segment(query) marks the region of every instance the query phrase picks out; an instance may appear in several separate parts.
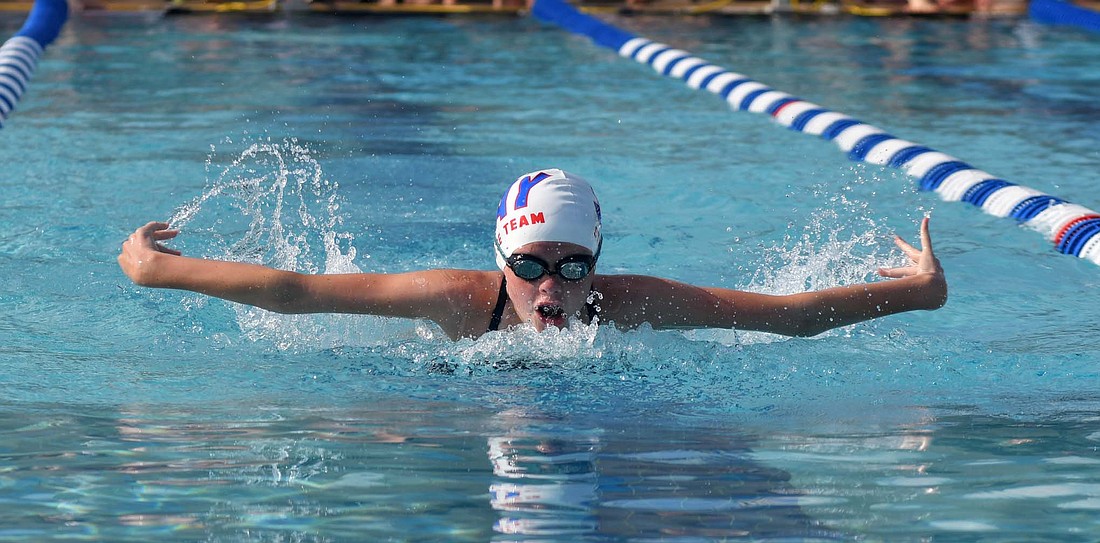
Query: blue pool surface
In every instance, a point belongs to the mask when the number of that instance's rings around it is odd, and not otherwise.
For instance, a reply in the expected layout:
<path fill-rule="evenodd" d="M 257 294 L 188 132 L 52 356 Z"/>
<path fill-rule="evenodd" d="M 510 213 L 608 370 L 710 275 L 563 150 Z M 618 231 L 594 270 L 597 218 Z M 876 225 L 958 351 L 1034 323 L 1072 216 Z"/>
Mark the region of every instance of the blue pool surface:
<path fill-rule="evenodd" d="M 47 51 L 19 108 L 0 132 L 7 150 L 0 217 L 0 384 L 0 541 L 1090 541 L 1100 532 L 1100 303 L 1100 266 L 1062 254 L 1029 229 L 917 189 L 902 172 L 851 162 L 831 143 L 779 127 L 765 116 L 729 110 L 723 102 L 553 27 L 523 18 L 347 18 L 304 14 L 174 17 L 111 14 L 76 16 Z M 875 267 L 901 263 L 889 235 L 914 237 L 919 219 L 931 213 L 933 239 L 950 281 L 951 299 L 942 310 L 899 315 L 801 340 L 733 331 L 663 332 L 584 328 L 538 335 L 522 329 L 453 343 L 428 324 L 347 316 L 278 316 L 187 293 L 135 288 L 114 264 L 122 239 L 147 220 L 172 218 L 184 231 L 171 245 L 191 255 L 254 261 L 307 272 L 404 271 L 432 267 L 491 268 L 492 213 L 506 184 L 525 171 L 558 166 L 593 180 L 605 210 L 603 273 L 647 273 L 707 285 L 780 293 L 872 280 Z M 1017 20 L 604 17 L 610 22 L 955 156 L 996 175 L 1098 209 L 1100 43 L 1087 33 Z M 13 35 L 23 16 L 0 16 L 0 32 Z"/>

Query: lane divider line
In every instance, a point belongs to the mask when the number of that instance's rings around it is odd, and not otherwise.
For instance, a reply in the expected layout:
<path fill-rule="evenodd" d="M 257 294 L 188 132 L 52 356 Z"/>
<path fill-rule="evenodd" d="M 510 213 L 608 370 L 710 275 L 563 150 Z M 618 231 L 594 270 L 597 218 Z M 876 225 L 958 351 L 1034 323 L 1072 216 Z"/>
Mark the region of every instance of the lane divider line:
<path fill-rule="evenodd" d="M 29 82 L 46 47 L 56 39 L 68 16 L 68 4 L 66 0 L 36 0 L 30 11 L 23 27 L 0 47 L 0 129 L 13 111 L 26 90 Z"/>
<path fill-rule="evenodd" d="M 1039 232 L 1052 242 L 1058 251 L 1100 264 L 1100 213 L 1037 190 L 1000 179 L 957 158 L 923 145 L 896 137 L 882 129 L 770 87 L 743 74 L 729 71 L 675 47 L 636 36 L 577 10 L 563 0 L 537 0 L 531 12 L 534 17 L 591 39 L 597 44 L 615 51 L 621 56 L 648 65 L 659 74 L 681 80 L 690 88 L 705 90 L 723 98 L 733 109 L 765 114 L 783 126 L 831 141 L 853 160 L 902 170 L 916 180 L 920 189 L 937 193 L 943 200 L 966 202 L 993 216 L 1010 218 Z"/>

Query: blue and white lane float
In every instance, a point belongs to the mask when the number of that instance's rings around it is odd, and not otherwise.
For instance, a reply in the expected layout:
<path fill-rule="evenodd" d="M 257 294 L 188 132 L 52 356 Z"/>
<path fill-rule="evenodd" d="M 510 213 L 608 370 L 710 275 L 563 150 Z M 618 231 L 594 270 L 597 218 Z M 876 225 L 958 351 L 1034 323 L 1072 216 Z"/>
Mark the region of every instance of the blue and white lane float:
<path fill-rule="evenodd" d="M 709 63 L 683 50 L 636 36 L 580 12 L 561 0 L 538 0 L 531 11 L 535 17 L 591 39 L 597 44 L 617 51 L 620 55 L 650 66 L 659 74 L 682 80 L 692 89 L 704 89 L 725 99 L 734 109 L 766 114 L 785 127 L 833 141 L 853 160 L 897 168 L 918 179 L 920 189 L 937 192 L 944 200 L 967 202 L 994 216 L 1010 217 L 1035 229 L 1052 241 L 1058 251 L 1100 264 L 1100 213 L 1037 190 L 1003 180 L 949 155 L 916 143 L 895 137 L 884 130 L 777 90 L 743 75 Z"/>
<path fill-rule="evenodd" d="M 0 126 L 1 128 L 22 96 L 42 54 L 47 46 L 56 39 L 68 17 L 68 5 L 66 0 L 36 0 L 23 27 L 0 47 Z"/>

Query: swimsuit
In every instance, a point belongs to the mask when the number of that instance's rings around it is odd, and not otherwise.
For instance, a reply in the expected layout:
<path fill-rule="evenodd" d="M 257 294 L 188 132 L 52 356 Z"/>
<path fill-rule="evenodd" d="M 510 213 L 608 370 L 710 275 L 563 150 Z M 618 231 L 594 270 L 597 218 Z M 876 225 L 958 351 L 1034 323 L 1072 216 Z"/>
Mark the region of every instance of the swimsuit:
<path fill-rule="evenodd" d="M 501 281 L 500 289 L 488 328 L 488 331 L 498 331 L 502 319 L 505 306 L 508 300 L 508 296 L 506 290 L 506 276 Z M 585 306 L 589 323 L 594 322 L 593 320 L 598 314 L 598 309 L 593 304 L 586 302 Z"/>

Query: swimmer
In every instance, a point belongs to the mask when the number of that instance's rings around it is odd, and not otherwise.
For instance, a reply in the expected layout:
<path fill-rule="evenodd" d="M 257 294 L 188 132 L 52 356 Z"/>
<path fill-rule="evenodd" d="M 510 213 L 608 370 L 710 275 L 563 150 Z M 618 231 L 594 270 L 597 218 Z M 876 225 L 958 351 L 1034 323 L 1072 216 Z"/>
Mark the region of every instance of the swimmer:
<path fill-rule="evenodd" d="M 632 329 L 647 323 L 655 329 L 723 328 L 760 331 L 792 336 L 811 336 L 838 327 L 905 311 L 939 309 L 947 300 L 947 283 L 939 261 L 933 254 L 927 218 L 920 223 L 921 250 L 895 235 L 895 243 L 912 262 L 908 266 L 877 270 L 888 280 L 788 295 L 771 295 L 714 287 L 702 287 L 646 275 L 606 275 L 595 273 L 602 247 L 601 210 L 592 186 L 581 178 L 556 168 L 527 173 L 512 184 L 499 203 L 493 247 L 498 271 L 442 269 L 389 274 L 303 274 L 251 264 L 191 258 L 161 244 L 180 233 L 161 221 L 140 226 L 123 244 L 118 263 L 127 276 L 139 286 L 187 290 L 281 313 L 346 313 L 429 320 L 440 326 L 451 338 L 475 338 L 491 331 L 529 325 L 540 331 L 550 327 L 565 328 L 572 321 L 609 323 L 621 329 Z"/>

